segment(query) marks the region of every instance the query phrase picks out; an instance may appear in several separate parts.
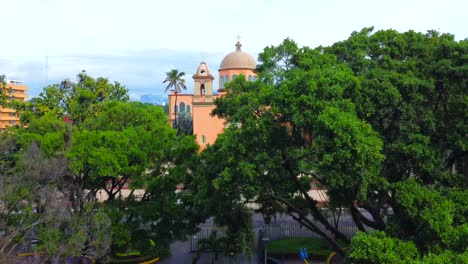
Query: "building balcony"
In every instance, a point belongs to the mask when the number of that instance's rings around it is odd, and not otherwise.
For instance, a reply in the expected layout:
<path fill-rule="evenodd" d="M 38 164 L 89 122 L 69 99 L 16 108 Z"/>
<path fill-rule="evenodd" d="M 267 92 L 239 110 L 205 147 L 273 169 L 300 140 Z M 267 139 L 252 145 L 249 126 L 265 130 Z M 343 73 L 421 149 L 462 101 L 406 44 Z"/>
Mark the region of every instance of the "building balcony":
<path fill-rule="evenodd" d="M 21 119 L 17 116 L 0 116 L 0 121 L 18 121 Z"/>
<path fill-rule="evenodd" d="M 27 91 L 28 89 L 28 87 L 24 85 L 12 84 L 7 84 L 7 89 L 17 90 L 22 91 Z"/>
<path fill-rule="evenodd" d="M 9 108 L 2 108 L 0 105 L 0 118 L 2 115 L 2 113 L 15 113 L 16 111 L 16 110 Z"/>
<path fill-rule="evenodd" d="M 15 98 L 25 99 L 28 98 L 28 95 L 24 93 L 18 94 L 20 93 L 15 93 L 10 95 Z"/>

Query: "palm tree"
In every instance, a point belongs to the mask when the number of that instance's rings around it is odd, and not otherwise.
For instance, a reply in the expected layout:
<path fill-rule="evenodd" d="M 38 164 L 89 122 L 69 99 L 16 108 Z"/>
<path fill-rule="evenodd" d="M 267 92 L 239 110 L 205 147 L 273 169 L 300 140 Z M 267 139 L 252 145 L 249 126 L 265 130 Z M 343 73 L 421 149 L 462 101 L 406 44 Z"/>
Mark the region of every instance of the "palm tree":
<path fill-rule="evenodd" d="M 166 79 L 162 82 L 164 83 L 168 83 L 167 88 L 166 86 L 165 92 L 167 92 L 172 89 L 175 91 L 175 105 L 174 109 L 175 115 L 175 125 L 178 129 L 177 114 L 177 109 L 178 111 L 177 102 L 177 94 L 181 92 L 187 88 L 185 84 L 185 79 L 183 78 L 185 74 L 184 72 L 180 72 L 176 69 L 172 69 L 171 71 L 167 72 L 166 73 Z"/>

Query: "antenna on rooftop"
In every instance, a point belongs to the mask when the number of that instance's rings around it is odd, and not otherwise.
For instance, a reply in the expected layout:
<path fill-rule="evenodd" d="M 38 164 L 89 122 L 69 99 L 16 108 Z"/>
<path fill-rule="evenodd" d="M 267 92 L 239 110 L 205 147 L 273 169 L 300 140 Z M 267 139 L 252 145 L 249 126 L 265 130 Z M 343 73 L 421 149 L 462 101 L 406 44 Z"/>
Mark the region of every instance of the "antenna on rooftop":
<path fill-rule="evenodd" d="M 46 86 L 48 83 L 48 58 L 47 47 L 45 50 L 45 66 L 46 82 Z"/>

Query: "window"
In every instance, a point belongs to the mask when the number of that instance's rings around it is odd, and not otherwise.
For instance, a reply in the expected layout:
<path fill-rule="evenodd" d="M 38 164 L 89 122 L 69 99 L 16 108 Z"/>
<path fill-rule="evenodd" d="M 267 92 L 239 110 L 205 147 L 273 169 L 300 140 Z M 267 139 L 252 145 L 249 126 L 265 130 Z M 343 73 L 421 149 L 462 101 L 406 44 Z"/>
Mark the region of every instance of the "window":
<path fill-rule="evenodd" d="M 180 112 L 185 112 L 185 104 L 186 103 L 182 102 L 179 104 Z"/>
<path fill-rule="evenodd" d="M 225 84 L 229 82 L 229 76 L 227 75 L 223 75 L 225 76 L 221 76 L 221 87 L 224 88 L 225 88 Z"/>
<path fill-rule="evenodd" d="M 220 78 L 221 82 L 220 87 L 223 88 L 224 88 L 225 80 L 225 76 L 221 76 Z"/>
<path fill-rule="evenodd" d="M 10 118 L 11 117 L 15 117 L 17 115 L 14 113 L 9 113 Z"/>
<path fill-rule="evenodd" d="M 203 134 L 201 137 L 202 144 L 205 144 L 206 142 L 206 138 Z"/>
<path fill-rule="evenodd" d="M 190 105 L 187 105 L 186 107 L 186 111 L 190 113 L 191 109 Z"/>
<path fill-rule="evenodd" d="M 232 77 L 233 81 L 237 76 L 238 75 L 233 75 Z"/>
<path fill-rule="evenodd" d="M 10 122 L 9 120 L 9 124 L 14 125 L 15 123 L 14 119 L 13 121 L 12 119 Z"/>
<path fill-rule="evenodd" d="M 252 75 L 249 75 L 248 77 L 248 81 L 253 81 Z"/>

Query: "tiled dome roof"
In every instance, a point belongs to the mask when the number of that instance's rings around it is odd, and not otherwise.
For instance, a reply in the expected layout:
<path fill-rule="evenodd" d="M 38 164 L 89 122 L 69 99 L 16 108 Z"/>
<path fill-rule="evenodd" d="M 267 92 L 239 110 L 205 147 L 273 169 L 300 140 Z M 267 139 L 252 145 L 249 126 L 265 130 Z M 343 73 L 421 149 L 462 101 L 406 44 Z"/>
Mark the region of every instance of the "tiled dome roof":
<path fill-rule="evenodd" d="M 255 70 L 256 66 L 256 62 L 254 58 L 254 57 L 247 53 L 242 51 L 241 48 L 242 44 L 238 41 L 236 44 L 236 51 L 232 52 L 225 56 L 221 63 L 220 68 L 219 70 L 230 69 L 250 69 Z"/>

